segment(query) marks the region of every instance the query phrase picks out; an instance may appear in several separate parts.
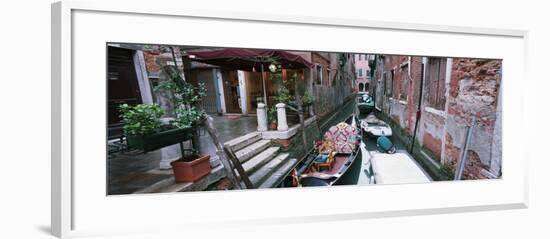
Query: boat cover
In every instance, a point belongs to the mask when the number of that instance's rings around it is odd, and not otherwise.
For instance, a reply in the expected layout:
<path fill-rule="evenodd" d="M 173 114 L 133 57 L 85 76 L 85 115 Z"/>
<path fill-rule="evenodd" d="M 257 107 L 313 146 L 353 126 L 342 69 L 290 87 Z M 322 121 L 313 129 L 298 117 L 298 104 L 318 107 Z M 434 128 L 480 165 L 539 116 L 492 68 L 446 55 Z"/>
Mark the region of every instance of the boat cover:
<path fill-rule="evenodd" d="M 394 154 L 388 154 L 371 151 L 371 162 L 374 173 L 376 184 L 392 184 L 415 183 L 423 183 L 430 182 L 430 179 L 416 163 L 412 157 L 408 153 L 400 151 Z"/>
<path fill-rule="evenodd" d="M 334 142 L 335 148 L 337 153 L 341 153 L 348 154 L 352 153 L 358 145 L 360 139 L 358 129 L 344 122 L 343 122 L 331 127 L 324 135 L 324 141 L 330 141 Z"/>

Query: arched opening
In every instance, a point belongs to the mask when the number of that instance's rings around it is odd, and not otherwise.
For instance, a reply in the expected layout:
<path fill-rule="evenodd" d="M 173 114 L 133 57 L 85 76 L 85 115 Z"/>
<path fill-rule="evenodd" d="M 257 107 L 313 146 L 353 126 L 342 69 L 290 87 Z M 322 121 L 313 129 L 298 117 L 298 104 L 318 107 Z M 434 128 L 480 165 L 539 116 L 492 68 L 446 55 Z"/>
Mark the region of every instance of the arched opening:
<path fill-rule="evenodd" d="M 364 84 L 363 83 L 359 83 L 359 89 L 360 93 L 362 91 L 364 91 Z"/>

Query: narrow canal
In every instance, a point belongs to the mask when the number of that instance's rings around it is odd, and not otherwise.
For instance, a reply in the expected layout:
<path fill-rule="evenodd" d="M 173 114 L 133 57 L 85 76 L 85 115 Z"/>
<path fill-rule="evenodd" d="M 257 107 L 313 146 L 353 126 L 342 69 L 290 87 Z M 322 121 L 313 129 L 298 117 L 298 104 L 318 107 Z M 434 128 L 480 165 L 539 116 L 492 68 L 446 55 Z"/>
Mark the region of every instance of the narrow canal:
<path fill-rule="evenodd" d="M 362 185 L 371 184 L 371 180 L 367 173 L 369 166 L 369 161 L 370 155 L 369 151 L 376 151 L 378 150 L 375 138 L 369 137 L 365 134 L 363 134 L 362 142 L 361 147 L 362 155 L 361 159 L 354 163 L 359 165 L 355 165 L 349 170 L 353 170 L 344 176 L 347 177 L 341 181 L 347 182 L 350 184 L 358 185 Z M 392 135 L 390 139 L 394 144 L 397 150 L 406 150 L 405 146 L 397 137 Z M 365 114 L 360 114 L 358 118 L 363 120 L 367 115 Z"/>

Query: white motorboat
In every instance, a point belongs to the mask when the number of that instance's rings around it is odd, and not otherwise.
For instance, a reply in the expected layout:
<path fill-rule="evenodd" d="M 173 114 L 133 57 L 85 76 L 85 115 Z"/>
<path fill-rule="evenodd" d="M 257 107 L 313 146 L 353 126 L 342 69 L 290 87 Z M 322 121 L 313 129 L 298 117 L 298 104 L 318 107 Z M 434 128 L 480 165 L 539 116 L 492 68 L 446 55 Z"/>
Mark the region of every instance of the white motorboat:
<path fill-rule="evenodd" d="M 382 153 L 375 151 L 369 151 L 370 157 L 368 163 L 368 168 L 364 171 L 370 176 L 372 184 L 394 184 L 417 183 L 424 183 L 431 182 L 432 180 L 408 153 L 402 150 L 399 150 L 393 154 Z"/>
<path fill-rule="evenodd" d="M 392 135 L 392 130 L 390 126 L 388 124 L 381 120 L 377 118 L 374 114 L 369 114 L 366 118 L 361 120 L 361 127 L 362 129 L 368 136 L 373 137 L 387 136 L 388 137 Z"/>

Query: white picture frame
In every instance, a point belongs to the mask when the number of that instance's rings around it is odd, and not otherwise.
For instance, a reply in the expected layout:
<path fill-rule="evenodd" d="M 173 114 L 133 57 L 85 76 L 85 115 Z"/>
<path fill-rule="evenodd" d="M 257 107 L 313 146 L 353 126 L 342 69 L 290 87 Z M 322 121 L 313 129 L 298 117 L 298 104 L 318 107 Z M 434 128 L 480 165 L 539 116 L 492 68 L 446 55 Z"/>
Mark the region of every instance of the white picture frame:
<path fill-rule="evenodd" d="M 137 231 L 136 227 L 158 230 L 170 226 L 147 219 L 163 216 L 182 228 L 200 223 L 220 223 L 226 221 L 243 223 L 333 220 L 488 210 L 527 208 L 527 159 L 525 142 L 506 136 L 520 135 L 526 124 L 526 118 L 508 113 L 510 109 L 523 107 L 528 80 L 525 76 L 528 31 L 512 29 L 497 29 L 327 18 L 196 9 L 138 2 L 130 5 L 116 2 L 107 3 L 64 1 L 52 4 L 52 233 L 60 237 Z M 105 122 L 101 120 L 105 113 L 103 78 L 105 65 L 105 51 L 98 51 L 107 41 L 188 45 L 219 45 L 235 47 L 270 48 L 415 55 L 438 55 L 503 59 L 503 179 L 402 185 L 387 185 L 368 187 L 345 186 L 333 188 L 284 189 L 126 196 L 105 196 L 105 169 L 95 156 L 105 154 L 104 139 Z M 217 40 L 199 29 L 210 27 L 221 32 L 230 30 L 240 33 L 252 26 L 272 26 L 272 31 L 287 30 L 295 34 L 319 34 L 328 30 L 339 33 L 379 34 L 382 38 L 365 47 L 354 41 L 339 45 L 323 41 L 308 42 L 301 40 L 289 41 L 284 38 L 245 40 L 237 35 Z M 206 215 L 192 207 L 179 208 L 189 216 L 184 220 L 173 220 L 164 209 L 179 205 L 210 205 L 218 202 L 220 197 L 235 208 L 224 208 L 214 214 L 210 211 Z M 183 37 L 177 34 L 162 37 L 154 34 L 176 25 L 182 25 L 206 35 Z M 320 210 L 320 203 L 313 199 L 336 200 L 352 195 L 347 205 L 327 210 Z M 390 36 L 407 37 L 415 46 L 398 46 Z M 147 35 L 131 27 L 137 23 L 158 28 Z M 132 207 L 143 207 L 141 221 L 133 220 Z M 299 207 L 290 203 L 296 198 L 311 201 L 309 205 Z M 452 49 L 435 43 L 438 39 L 455 43 Z M 256 202 L 272 203 L 277 201 L 279 206 L 265 207 Z M 370 198 L 370 205 L 362 205 L 360 198 Z M 443 194 L 436 200 L 432 199 L 435 191 Z M 477 52 L 468 50 L 475 41 Z M 516 145 L 513 150 L 507 150 L 507 145 Z M 90 70 L 84 77 L 83 68 Z M 513 88 L 514 100 L 509 98 Z M 247 205 L 247 210 L 236 210 Z M 406 197 L 407 201 L 396 200 Z M 257 31 L 267 31 L 263 27 Z M 94 24 L 102 28 L 93 28 Z"/>

